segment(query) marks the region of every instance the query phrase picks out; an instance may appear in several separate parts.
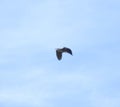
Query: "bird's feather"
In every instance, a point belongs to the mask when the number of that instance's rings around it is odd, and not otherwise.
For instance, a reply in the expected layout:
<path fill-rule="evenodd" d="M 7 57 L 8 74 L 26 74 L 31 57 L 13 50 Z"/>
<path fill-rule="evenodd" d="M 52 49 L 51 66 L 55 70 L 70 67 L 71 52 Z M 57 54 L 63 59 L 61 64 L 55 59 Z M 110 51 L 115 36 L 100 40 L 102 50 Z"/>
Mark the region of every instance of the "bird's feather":
<path fill-rule="evenodd" d="M 66 52 L 72 55 L 72 53 L 71 49 L 65 47 L 63 48 L 64 52 Z"/>

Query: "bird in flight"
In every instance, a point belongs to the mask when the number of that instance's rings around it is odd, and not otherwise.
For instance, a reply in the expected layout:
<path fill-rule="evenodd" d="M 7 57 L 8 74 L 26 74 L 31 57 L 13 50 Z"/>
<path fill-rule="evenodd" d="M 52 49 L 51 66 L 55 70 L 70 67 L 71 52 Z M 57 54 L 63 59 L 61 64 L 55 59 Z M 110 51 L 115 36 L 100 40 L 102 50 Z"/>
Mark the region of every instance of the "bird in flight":
<path fill-rule="evenodd" d="M 62 53 L 66 52 L 67 53 L 71 54 L 72 56 L 72 52 L 71 49 L 67 48 L 68 47 L 65 47 L 61 48 L 57 48 L 56 51 L 56 55 L 59 61 L 60 60 L 62 59 Z"/>

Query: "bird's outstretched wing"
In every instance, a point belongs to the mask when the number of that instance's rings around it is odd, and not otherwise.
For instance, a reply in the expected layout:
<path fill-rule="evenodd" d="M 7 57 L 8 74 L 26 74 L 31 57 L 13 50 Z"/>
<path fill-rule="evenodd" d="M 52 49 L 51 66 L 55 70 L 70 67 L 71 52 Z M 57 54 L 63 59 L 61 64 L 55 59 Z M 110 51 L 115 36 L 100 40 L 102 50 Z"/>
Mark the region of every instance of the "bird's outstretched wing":
<path fill-rule="evenodd" d="M 63 49 L 65 53 L 66 52 L 72 55 L 72 50 L 68 48 L 64 47 Z"/>
<path fill-rule="evenodd" d="M 62 52 L 59 52 L 57 49 L 56 51 L 56 55 L 59 61 L 60 59 L 61 61 L 62 56 Z"/>

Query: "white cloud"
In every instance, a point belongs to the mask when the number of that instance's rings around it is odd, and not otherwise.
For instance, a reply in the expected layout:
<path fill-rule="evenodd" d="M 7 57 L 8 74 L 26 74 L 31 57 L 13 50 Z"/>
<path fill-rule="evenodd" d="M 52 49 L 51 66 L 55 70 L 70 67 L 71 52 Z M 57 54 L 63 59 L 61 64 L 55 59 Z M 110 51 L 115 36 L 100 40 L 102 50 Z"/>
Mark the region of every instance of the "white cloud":
<path fill-rule="evenodd" d="M 60 98 L 66 95 L 71 93 L 72 94 L 82 91 L 88 87 L 90 82 L 89 80 L 90 80 L 89 78 L 82 74 L 77 73 L 79 72 L 73 73 L 54 73 L 57 71 L 47 70 L 43 70 L 37 69 L 39 70 L 32 69 L 31 71 L 29 68 L 29 70 L 14 72 L 9 73 L 9 75 L 3 76 L 7 73 L 2 73 L 1 77 L 2 76 L 6 78 L 3 79 L 2 77 L 2 82 L 4 79 L 4 83 L 0 92 L 1 93 L 0 96 L 1 101 L 22 102 L 21 103 L 25 102 L 30 103 L 36 103 L 40 104 L 39 100 L 43 101 L 44 103 L 48 98 L 48 100 L 58 98 Z M 9 84 L 8 86 L 6 85 Z M 75 89 L 78 88 L 77 90 Z M 78 92 L 75 92 L 76 91 Z"/>

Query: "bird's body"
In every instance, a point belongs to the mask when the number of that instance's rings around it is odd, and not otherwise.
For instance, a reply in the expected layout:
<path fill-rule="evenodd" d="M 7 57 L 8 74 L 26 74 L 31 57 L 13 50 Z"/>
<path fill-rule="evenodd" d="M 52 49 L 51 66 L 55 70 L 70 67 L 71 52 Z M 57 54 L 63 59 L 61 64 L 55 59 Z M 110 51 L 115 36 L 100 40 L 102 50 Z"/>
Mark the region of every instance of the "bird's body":
<path fill-rule="evenodd" d="M 66 52 L 72 55 L 72 53 L 71 49 L 64 47 L 62 48 L 58 48 L 56 51 L 56 55 L 59 61 L 60 60 L 62 59 L 62 53 Z"/>

